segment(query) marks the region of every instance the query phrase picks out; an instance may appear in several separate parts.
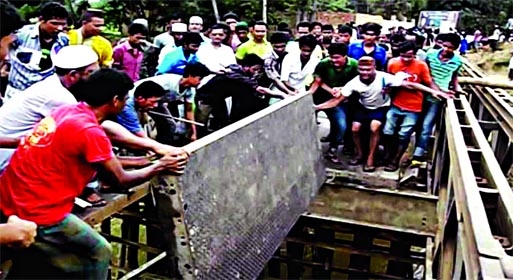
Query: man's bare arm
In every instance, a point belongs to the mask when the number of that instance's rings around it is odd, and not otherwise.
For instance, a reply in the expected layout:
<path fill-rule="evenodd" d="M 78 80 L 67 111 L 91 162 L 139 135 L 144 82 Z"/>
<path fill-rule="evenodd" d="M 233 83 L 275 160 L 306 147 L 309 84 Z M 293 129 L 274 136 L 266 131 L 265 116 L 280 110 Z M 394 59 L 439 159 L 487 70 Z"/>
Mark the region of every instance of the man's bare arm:
<path fill-rule="evenodd" d="M 127 171 L 123 169 L 120 161 L 116 157 L 97 164 L 99 168 L 99 175 L 101 180 L 112 186 L 121 186 L 127 188 L 138 185 L 150 179 L 162 171 L 167 170 L 172 172 L 177 175 L 183 174 L 187 162 L 187 158 L 182 156 L 164 156 L 149 166 L 139 169 Z"/>
<path fill-rule="evenodd" d="M 17 148 L 19 144 L 20 140 L 20 138 L 16 138 L 0 136 L 0 148 Z"/>
<path fill-rule="evenodd" d="M 137 157 L 133 156 L 119 156 L 117 157 L 123 168 L 139 168 L 146 167 L 152 164 L 150 157 L 146 156 L 141 156 Z"/>
<path fill-rule="evenodd" d="M 315 110 L 323 110 L 333 108 L 339 105 L 339 104 L 346 98 L 342 95 L 337 96 L 339 97 L 333 98 L 321 104 L 317 105 L 314 106 Z"/>
<path fill-rule="evenodd" d="M 195 122 L 194 111 L 194 107 L 192 103 L 185 102 L 185 115 L 186 119 L 192 122 Z M 196 126 L 194 123 L 190 123 L 192 124 L 189 124 L 191 129 L 190 140 L 193 141 L 197 140 L 197 133 Z"/>
<path fill-rule="evenodd" d="M 407 81 L 403 81 L 401 85 L 402 87 L 410 89 L 418 90 L 429 93 L 430 94 L 434 97 L 440 100 L 443 98 L 444 99 L 448 99 L 452 98 L 452 95 L 438 90 L 434 90 L 434 89 L 421 84 Z"/>
<path fill-rule="evenodd" d="M 139 137 L 133 134 L 117 123 L 110 121 L 102 121 L 102 126 L 110 140 L 115 143 L 124 147 L 140 150 L 149 150 L 161 155 L 169 154 L 180 155 L 188 155 L 183 149 L 174 147 L 169 145 L 162 144 L 152 139 Z"/>

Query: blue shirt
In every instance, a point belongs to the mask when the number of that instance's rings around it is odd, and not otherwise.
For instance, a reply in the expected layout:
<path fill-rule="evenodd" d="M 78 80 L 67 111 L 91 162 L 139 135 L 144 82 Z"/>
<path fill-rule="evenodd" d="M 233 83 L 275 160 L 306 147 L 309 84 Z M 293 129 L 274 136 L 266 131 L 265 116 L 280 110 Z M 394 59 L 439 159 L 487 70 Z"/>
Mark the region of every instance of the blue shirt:
<path fill-rule="evenodd" d="M 16 33 L 17 39 L 14 43 L 9 55 L 11 66 L 10 72 L 8 80 L 10 86 L 18 90 L 24 90 L 35 83 L 45 79 L 54 73 L 54 69 L 53 65 L 48 69 L 40 71 L 39 64 L 41 60 L 42 52 L 40 41 L 39 28 L 39 24 L 34 24 L 32 25 L 25 25 Z M 59 33 L 51 48 L 51 55 L 55 55 L 61 48 L 69 44 L 69 38 L 63 33 Z"/>
<path fill-rule="evenodd" d="M 144 131 L 140 123 L 138 115 L 135 106 L 135 102 L 134 97 L 132 94 L 128 99 L 124 108 L 116 117 L 116 122 L 118 123 L 132 133 L 134 134 Z"/>
<path fill-rule="evenodd" d="M 385 67 L 387 62 L 387 57 L 386 50 L 382 47 L 377 44 L 376 43 L 373 53 L 372 57 L 375 59 L 376 65 L 376 69 L 380 71 L 386 71 Z M 357 60 L 364 56 L 368 56 L 364 49 L 363 41 L 359 41 L 361 42 L 355 42 L 350 44 L 348 48 L 348 56 Z"/>
<path fill-rule="evenodd" d="M 158 67 L 156 75 L 165 74 L 165 73 L 170 74 L 174 74 L 183 75 L 185 66 L 188 64 L 199 62 L 195 54 L 190 54 L 187 60 L 184 55 L 183 47 L 178 47 L 173 50 L 166 55 L 163 60 Z"/>

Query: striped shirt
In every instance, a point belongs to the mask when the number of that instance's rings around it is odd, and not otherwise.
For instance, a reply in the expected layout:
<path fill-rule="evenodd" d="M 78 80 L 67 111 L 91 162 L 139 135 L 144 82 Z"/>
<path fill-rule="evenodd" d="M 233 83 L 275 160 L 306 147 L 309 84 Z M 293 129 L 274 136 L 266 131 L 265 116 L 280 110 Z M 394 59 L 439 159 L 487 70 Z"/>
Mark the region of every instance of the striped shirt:
<path fill-rule="evenodd" d="M 428 65 L 430 69 L 431 75 L 436 85 L 443 91 L 447 91 L 453 79 L 454 74 L 459 72 L 462 66 L 463 62 L 460 56 L 456 54 L 449 60 L 444 62 L 440 60 L 439 56 L 443 49 L 438 51 L 430 51 L 428 52 L 425 60 Z M 430 95 L 426 95 L 427 100 L 433 103 L 439 101 Z"/>
<path fill-rule="evenodd" d="M 17 39 L 14 43 L 9 55 L 11 66 L 8 80 L 9 86 L 10 86 L 17 90 L 24 90 L 35 83 L 45 79 L 54 73 L 54 68 L 53 64 L 49 69 L 44 70 L 40 70 L 39 64 L 42 58 L 43 54 L 41 47 L 39 33 L 39 23 L 32 25 L 26 25 L 23 27 L 16 33 Z M 69 41 L 67 36 L 63 33 L 59 33 L 50 50 L 50 55 L 54 55 L 56 53 L 63 47 L 68 45 Z"/>

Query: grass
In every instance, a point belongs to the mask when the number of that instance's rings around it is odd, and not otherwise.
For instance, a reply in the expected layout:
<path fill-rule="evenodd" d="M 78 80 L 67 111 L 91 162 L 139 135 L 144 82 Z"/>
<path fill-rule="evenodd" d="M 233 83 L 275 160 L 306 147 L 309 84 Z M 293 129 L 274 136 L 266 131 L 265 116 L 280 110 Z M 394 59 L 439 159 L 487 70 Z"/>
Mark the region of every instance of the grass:
<path fill-rule="evenodd" d="M 112 264 L 117 267 L 128 270 L 129 271 L 135 268 L 128 268 L 128 264 L 126 261 L 124 267 L 121 267 L 121 253 L 123 245 L 115 242 L 111 242 L 113 251 Z M 122 234 L 121 226 L 123 221 L 117 218 L 113 218 L 111 221 L 111 235 L 121 238 Z M 139 225 L 139 243 L 143 244 L 147 244 L 146 237 L 146 227 L 143 225 Z M 139 249 L 138 256 L 138 264 L 139 266 L 145 263 L 147 257 L 147 253 Z M 112 279 L 117 279 L 121 278 L 120 272 L 113 268 L 112 275 Z M 94 228 L 100 229 L 100 224 Z M 125 246 L 124 250 L 126 250 L 127 246 Z"/>
<path fill-rule="evenodd" d="M 513 44 L 507 43 L 501 45 L 501 49 L 494 52 L 488 49 L 484 49 L 477 52 L 472 52 L 467 54 L 466 57 L 470 62 L 479 67 L 483 70 L 486 74 L 495 78 L 507 79 L 509 61 L 512 56 L 513 48 Z"/>

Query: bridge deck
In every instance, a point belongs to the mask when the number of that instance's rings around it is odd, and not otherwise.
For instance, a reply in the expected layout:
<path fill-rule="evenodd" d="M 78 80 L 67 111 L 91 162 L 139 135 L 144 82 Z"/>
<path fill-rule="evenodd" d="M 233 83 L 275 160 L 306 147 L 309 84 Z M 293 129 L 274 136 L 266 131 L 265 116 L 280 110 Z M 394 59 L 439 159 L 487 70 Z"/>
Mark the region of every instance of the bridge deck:
<path fill-rule="evenodd" d="M 138 201 L 149 193 L 149 182 L 143 184 L 133 188 L 129 192 L 125 194 L 119 193 L 104 194 L 100 195 L 109 203 L 103 207 L 88 207 L 84 209 L 81 209 L 77 207 L 74 209 L 74 213 L 85 221 L 91 225 L 95 225 L 100 223 L 107 218 L 119 212 L 134 203 Z"/>

